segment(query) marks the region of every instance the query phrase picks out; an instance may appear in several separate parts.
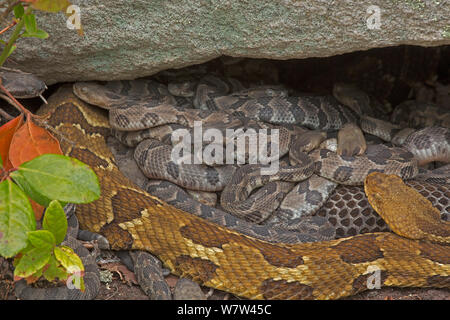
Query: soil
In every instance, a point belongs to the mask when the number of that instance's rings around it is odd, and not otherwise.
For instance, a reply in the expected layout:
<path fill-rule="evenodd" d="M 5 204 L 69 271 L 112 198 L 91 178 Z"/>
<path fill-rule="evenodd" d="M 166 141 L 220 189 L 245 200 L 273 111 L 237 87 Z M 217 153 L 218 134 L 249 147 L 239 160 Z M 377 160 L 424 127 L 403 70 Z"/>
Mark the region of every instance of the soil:
<path fill-rule="evenodd" d="M 112 272 L 112 280 L 107 283 L 102 282 L 99 293 L 95 300 L 149 300 L 148 296 L 140 289 L 139 285 L 133 283 L 132 274 L 120 261 L 109 265 L 107 269 L 112 270 L 119 270 Z M 383 288 L 376 290 L 370 290 L 345 299 L 347 300 L 450 300 L 450 289 L 398 288 Z M 12 274 L 4 260 L 0 257 L 0 300 L 17 300 L 14 291 L 14 284 L 12 280 Z M 208 300 L 235 300 L 239 298 L 225 292 L 218 290 L 202 287 L 202 290 Z M 179 278 L 169 274 L 166 279 L 173 292 L 175 285 Z M 105 269 L 103 264 L 100 269 Z"/>

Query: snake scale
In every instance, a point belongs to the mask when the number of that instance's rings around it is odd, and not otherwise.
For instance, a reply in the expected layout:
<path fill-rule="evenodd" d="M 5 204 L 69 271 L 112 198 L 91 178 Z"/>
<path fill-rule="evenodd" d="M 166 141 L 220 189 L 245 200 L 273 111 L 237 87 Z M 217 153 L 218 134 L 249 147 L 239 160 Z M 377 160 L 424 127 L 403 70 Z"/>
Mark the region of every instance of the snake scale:
<path fill-rule="evenodd" d="M 361 185 L 364 178 L 370 171 L 380 171 L 397 174 L 406 180 L 417 174 L 417 164 L 411 153 L 399 148 L 389 148 L 382 145 L 368 147 L 366 154 L 358 157 L 351 156 L 356 150 L 358 154 L 366 152 L 364 137 L 360 134 L 360 139 L 353 138 L 358 132 L 352 122 L 357 120 L 358 108 L 347 108 L 331 96 L 288 96 L 284 90 L 262 87 L 258 87 L 225 95 L 233 85 L 226 85 L 227 79 L 213 76 L 205 76 L 209 83 L 216 82 L 222 93 L 215 92 L 210 100 L 206 97 L 196 99 L 192 102 L 203 100 L 208 101 L 208 110 L 204 110 L 202 104 L 195 109 L 177 104 L 164 85 L 148 79 L 129 81 L 110 82 L 103 85 L 92 83 L 76 83 L 73 88 L 76 95 L 87 102 L 109 110 L 109 119 L 117 138 L 131 146 L 138 144 L 134 155 L 141 169 L 150 178 L 167 180 L 192 190 L 211 191 L 222 191 L 221 206 L 236 215 L 258 223 L 267 218 L 278 205 L 290 186 L 288 182 L 294 182 L 291 178 L 286 181 L 287 176 L 282 174 L 285 170 L 265 181 L 256 173 L 251 181 L 246 174 L 241 174 L 240 182 L 236 179 L 229 183 L 234 168 L 229 166 L 210 166 L 194 164 L 186 164 L 180 165 L 173 162 L 171 156 L 174 149 L 164 141 L 170 138 L 170 132 L 178 126 L 192 128 L 196 121 L 216 127 L 225 124 L 227 129 L 233 127 L 267 127 L 266 121 L 272 124 L 268 128 L 277 128 L 280 132 L 280 156 L 297 149 L 295 141 L 298 136 L 298 126 L 290 130 L 284 127 L 288 124 L 294 125 L 299 124 L 308 128 L 340 129 L 338 138 L 343 149 L 343 155 L 348 154 L 345 158 L 323 149 L 314 151 L 310 155 L 314 160 L 316 169 L 321 176 L 339 183 Z M 434 134 L 431 141 L 444 145 L 448 144 L 445 136 Z M 169 85 L 169 90 L 185 97 L 185 88 L 184 84 L 176 90 Z M 247 199 L 252 190 L 264 183 L 268 184 Z M 303 129 L 302 138 L 318 132 L 311 131 L 305 134 Z M 301 178 L 295 182 L 308 178 L 308 175 L 298 174 Z M 326 136 L 319 135 L 319 139 L 315 138 L 318 142 Z M 415 139 L 408 143 L 414 148 Z M 244 169 L 236 171 L 235 177 Z M 314 172 L 309 168 L 309 176 Z M 163 133 L 163 138 L 156 136 Z M 373 131 L 370 126 L 365 126 Z"/>
<path fill-rule="evenodd" d="M 68 87 L 60 89 L 39 112 L 48 115 L 47 122 L 58 133 L 64 153 L 77 158 L 91 166 L 98 176 L 102 189 L 102 197 L 93 203 L 76 207 L 81 227 L 105 236 L 113 249 L 134 249 L 148 251 L 158 257 L 174 274 L 192 279 L 206 286 L 224 290 L 242 297 L 257 299 L 333 299 L 351 295 L 367 289 L 367 281 L 373 274 L 374 268 L 379 271 L 381 286 L 450 287 L 450 256 L 448 248 L 450 225 L 439 220 L 439 215 L 430 205 L 419 200 L 414 204 L 424 206 L 423 215 L 415 218 L 408 215 L 401 218 L 395 214 L 385 219 L 395 231 L 404 234 L 403 229 L 396 231 L 398 223 L 420 221 L 413 233 L 414 241 L 389 232 L 364 234 L 347 238 L 311 243 L 271 243 L 263 239 L 278 231 L 267 226 L 259 226 L 258 237 L 251 236 L 199 218 L 166 203 L 135 186 L 119 171 L 103 138 L 111 133 L 106 113 L 77 99 Z M 386 185 L 397 187 L 409 197 L 411 191 L 405 191 L 399 181 L 382 181 L 375 172 L 369 184 L 376 204 L 391 215 L 399 201 L 392 198 Z M 387 205 L 382 201 L 387 198 L 394 202 Z M 240 222 L 243 232 L 247 229 L 245 222 Z M 431 242 L 437 239 L 440 243 Z"/>

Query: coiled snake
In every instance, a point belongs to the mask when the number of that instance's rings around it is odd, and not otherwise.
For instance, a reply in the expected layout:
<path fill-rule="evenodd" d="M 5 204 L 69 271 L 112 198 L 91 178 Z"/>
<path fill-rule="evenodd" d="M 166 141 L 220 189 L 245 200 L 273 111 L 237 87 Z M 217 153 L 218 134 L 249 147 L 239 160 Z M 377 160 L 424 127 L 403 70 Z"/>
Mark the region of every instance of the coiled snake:
<path fill-rule="evenodd" d="M 65 154 L 75 157 L 90 165 L 98 175 L 102 189 L 102 197 L 93 203 L 79 206 L 76 211 L 81 227 L 105 235 L 113 249 L 136 249 L 149 251 L 158 257 L 174 274 L 192 279 L 206 286 L 224 290 L 243 297 L 255 299 L 334 299 L 351 295 L 367 289 L 367 281 L 375 272 L 379 272 L 381 286 L 450 287 L 450 251 L 448 245 L 450 238 L 450 224 L 439 220 L 438 215 L 429 203 L 417 199 L 395 178 L 385 181 L 376 174 L 369 176 L 366 191 L 372 196 L 377 207 L 387 214 L 393 215 L 384 218 L 396 232 L 406 235 L 403 229 L 396 230 L 398 224 L 406 226 L 416 225 L 409 234 L 414 240 L 386 232 L 360 235 L 348 238 L 312 243 L 270 243 L 204 220 L 175 208 L 135 186 L 119 171 L 104 141 L 110 130 L 107 116 L 102 111 L 84 103 L 73 95 L 70 88 L 61 88 L 40 112 L 48 115 L 47 123 L 60 135 L 61 145 Z M 390 188 L 398 188 L 411 202 L 388 195 Z M 418 212 L 421 216 L 416 217 L 406 214 L 415 205 L 425 209 Z M 260 238 L 272 232 L 261 227 Z M 399 200 L 408 203 L 401 208 Z M 392 202 L 385 203 L 383 199 L 388 199 Z"/>
<path fill-rule="evenodd" d="M 397 174 L 408 180 L 417 174 L 417 163 L 411 152 L 407 152 L 402 148 L 391 148 L 381 145 L 367 147 L 366 154 L 361 155 L 366 150 L 365 141 L 360 129 L 351 122 L 357 119 L 356 111 L 341 104 L 331 96 L 288 96 L 284 90 L 257 87 L 229 94 L 229 80 L 207 75 L 198 86 L 203 87 L 202 82 L 217 82 L 216 86 L 210 89 L 212 96 L 203 97 L 200 89 L 200 95 L 188 107 L 178 104 L 165 86 L 150 79 L 108 82 L 104 85 L 83 82 L 74 84 L 74 93 L 82 100 L 108 110 L 110 123 L 118 139 L 130 146 L 137 146 L 134 155 L 139 166 L 148 178 L 167 180 L 192 190 L 211 191 L 222 191 L 221 205 L 227 211 L 251 221 L 260 223 L 272 213 L 291 186 L 288 182 L 297 182 L 308 178 L 313 172 L 312 164 L 320 176 L 339 183 L 361 185 L 366 175 L 373 170 Z M 209 166 L 203 164 L 180 164 L 172 161 L 173 148 L 165 143 L 176 126 L 192 128 L 197 120 L 207 127 L 244 128 L 278 129 L 280 133 L 278 141 L 280 157 L 288 152 L 291 163 L 294 159 L 291 151 L 308 151 L 315 148 L 325 136 L 320 132 L 307 132 L 294 125 L 289 130 L 285 125 L 298 124 L 311 128 L 332 129 L 340 128 L 338 137 L 344 157 L 324 149 L 310 153 L 315 162 L 307 161 L 302 165 L 297 165 L 297 174 L 293 173 L 296 169 L 288 166 L 287 171 L 283 169 L 266 180 L 258 173 L 252 174 L 253 178 L 248 180 L 248 173 L 240 174 L 244 168 L 237 171 L 231 183 L 231 175 L 236 168 L 229 166 Z M 427 143 L 440 143 L 444 150 L 450 149 L 445 135 L 433 134 Z M 186 87 L 182 86 L 177 90 L 169 85 L 169 90 L 184 97 Z M 367 131 L 376 134 L 379 124 L 374 126 L 365 120 Z M 309 213 L 321 203 L 306 201 Z M 413 149 L 417 149 L 415 145 L 425 134 L 421 133 L 418 138 L 408 143 Z M 205 101 L 209 109 L 203 110 L 203 103 L 192 109 L 197 101 Z M 322 188 L 321 201 L 326 200 L 326 188 Z M 261 189 L 250 196 L 251 190 L 263 185 Z M 290 208 L 298 207 L 298 201 L 291 202 Z M 314 140 L 317 145 L 306 148 Z M 321 185 L 329 184 L 322 178 Z M 301 143 L 297 146 L 296 141 L 299 136 Z M 290 199 L 297 198 L 294 191 Z M 303 143 L 306 150 L 299 150 Z M 355 152 L 361 156 L 352 157 Z M 355 89 L 345 88 L 349 92 Z M 359 139 L 353 139 L 359 133 Z M 450 158 L 445 152 L 444 158 Z"/>

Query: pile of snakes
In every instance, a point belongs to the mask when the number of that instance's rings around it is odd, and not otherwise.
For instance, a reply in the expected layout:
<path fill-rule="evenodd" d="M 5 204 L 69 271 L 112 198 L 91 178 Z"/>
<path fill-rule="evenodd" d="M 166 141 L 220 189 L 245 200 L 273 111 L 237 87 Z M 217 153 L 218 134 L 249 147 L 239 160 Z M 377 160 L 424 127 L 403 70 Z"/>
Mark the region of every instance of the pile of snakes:
<path fill-rule="evenodd" d="M 113 250 L 134 250 L 135 271 L 138 275 L 150 267 L 135 254 L 144 251 L 156 256 L 173 274 L 189 278 L 205 286 L 223 290 L 244 298 L 259 299 L 333 299 L 349 296 L 368 289 L 367 282 L 375 270 L 379 270 L 381 286 L 450 288 L 450 164 L 450 107 L 410 101 L 399 104 L 391 114 L 386 114 L 373 98 L 351 84 L 337 83 L 329 96 L 308 95 L 282 86 L 254 86 L 247 89 L 237 80 L 213 74 L 204 75 L 163 83 L 151 78 L 126 81 L 82 82 L 60 88 L 40 110 L 56 133 L 65 154 L 78 158 L 94 169 L 102 187 L 102 197 L 93 203 L 77 206 L 76 214 L 81 228 L 104 236 Z M 259 150 L 275 145 L 278 152 L 270 155 L 269 164 L 254 163 L 250 143 L 233 163 L 223 164 L 224 155 L 216 151 L 228 147 L 234 151 L 240 136 L 262 130 L 277 133 L 276 137 L 258 146 Z M 174 160 L 175 132 L 194 137 L 187 146 L 196 162 L 180 163 Z M 120 156 L 128 154 L 146 178 L 132 183 L 120 170 Z M 211 129 L 227 138 L 203 143 L 196 154 L 194 143 L 199 122 L 204 130 Z M 146 292 L 152 292 L 156 298 L 164 296 L 160 285 L 148 275 Z M 114 157 L 107 145 L 107 137 L 121 143 L 122 151 Z M 200 154 L 209 150 L 216 162 L 203 159 Z M 270 174 L 263 173 L 276 161 L 278 170 Z M 230 128 L 236 134 L 230 137 L 225 134 Z"/>

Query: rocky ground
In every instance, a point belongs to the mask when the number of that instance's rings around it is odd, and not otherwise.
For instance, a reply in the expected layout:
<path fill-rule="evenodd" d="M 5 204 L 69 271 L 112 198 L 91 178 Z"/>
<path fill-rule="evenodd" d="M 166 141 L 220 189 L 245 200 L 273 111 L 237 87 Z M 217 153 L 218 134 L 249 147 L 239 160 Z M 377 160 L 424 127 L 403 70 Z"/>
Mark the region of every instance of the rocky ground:
<path fill-rule="evenodd" d="M 148 296 L 142 291 L 137 283 L 133 273 L 128 270 L 126 266 L 119 262 L 109 262 L 107 263 L 99 263 L 103 281 L 98 295 L 95 300 L 149 300 Z M 383 288 L 378 290 L 370 290 L 348 298 L 346 300 L 450 300 L 450 289 L 396 288 Z M 198 286 L 188 283 L 180 284 L 180 279 L 172 275 L 167 275 L 166 280 L 174 294 L 181 299 L 234 300 L 238 298 L 225 292 L 204 287 L 199 290 Z M 17 300 L 14 294 L 14 284 L 12 280 L 12 273 L 7 264 L 1 257 L 0 260 L 0 300 Z"/>

